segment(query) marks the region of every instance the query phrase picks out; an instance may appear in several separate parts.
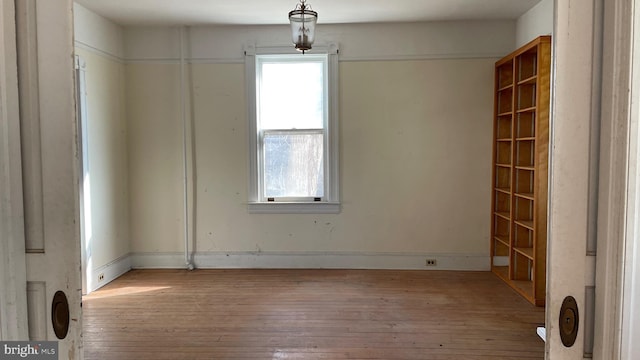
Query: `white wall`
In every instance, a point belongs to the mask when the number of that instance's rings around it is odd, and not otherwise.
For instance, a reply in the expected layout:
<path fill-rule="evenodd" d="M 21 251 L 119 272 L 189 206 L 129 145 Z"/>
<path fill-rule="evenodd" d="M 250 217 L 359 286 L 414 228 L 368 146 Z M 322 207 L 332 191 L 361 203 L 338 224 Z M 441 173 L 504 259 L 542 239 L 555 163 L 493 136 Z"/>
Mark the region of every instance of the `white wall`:
<path fill-rule="evenodd" d="M 125 66 L 123 60 L 123 29 L 117 25 L 75 3 L 74 10 L 76 47 L 75 51 L 86 63 L 87 108 L 88 114 L 88 157 L 91 207 L 87 225 L 90 232 L 87 237 L 90 290 L 100 287 L 130 268 L 128 256 L 130 252 L 129 211 L 127 125 L 125 109 Z M 100 274 L 104 274 L 104 279 L 99 279 Z"/>
<path fill-rule="evenodd" d="M 553 31 L 554 11 L 554 0 L 542 0 L 536 5 L 518 19 L 516 23 L 516 44 L 515 48 L 518 48 L 539 36 L 544 35 L 551 35 Z"/>
<path fill-rule="evenodd" d="M 515 21 L 484 21 L 378 24 L 319 25 L 317 29 L 316 44 L 340 43 L 340 61 L 359 60 L 384 60 L 448 58 L 471 58 L 502 57 L 511 50 L 515 41 Z M 286 26 L 203 26 L 188 28 L 189 40 L 187 47 L 187 56 L 195 62 L 244 62 L 242 45 L 276 46 L 290 46 L 290 28 Z M 176 61 L 179 57 L 179 28 L 127 27 L 125 31 L 125 56 L 127 60 L 135 62 L 171 60 Z"/>
<path fill-rule="evenodd" d="M 121 60 L 124 56 L 124 33 L 122 27 L 74 2 L 74 34 L 76 47 L 84 47 L 99 53 L 105 56 Z"/>
<path fill-rule="evenodd" d="M 245 44 L 288 45 L 288 27 L 202 27 L 189 29 L 188 57 L 193 64 L 188 69 L 188 102 L 193 123 L 195 210 L 196 265 L 207 267 L 232 266 L 299 267 L 373 267 L 424 268 L 425 257 L 436 257 L 440 268 L 489 269 L 489 227 L 494 61 L 513 50 L 514 22 L 494 22 L 320 26 L 318 43 L 337 41 L 340 46 L 340 120 L 342 213 L 333 215 L 280 215 L 248 214 L 246 207 L 248 185 L 247 104 L 242 50 Z M 182 266 L 183 237 L 181 129 L 177 28 L 129 28 L 125 30 L 125 44 L 129 151 L 131 243 L 134 267 Z"/>

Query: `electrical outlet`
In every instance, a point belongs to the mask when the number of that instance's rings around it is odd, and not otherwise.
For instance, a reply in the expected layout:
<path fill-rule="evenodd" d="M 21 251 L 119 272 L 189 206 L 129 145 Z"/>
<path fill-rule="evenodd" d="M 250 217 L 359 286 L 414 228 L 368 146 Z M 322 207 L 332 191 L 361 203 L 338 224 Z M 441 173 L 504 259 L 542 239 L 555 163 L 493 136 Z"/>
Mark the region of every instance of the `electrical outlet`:
<path fill-rule="evenodd" d="M 102 274 L 99 274 L 98 279 L 99 281 L 103 281 L 104 279 L 104 273 L 100 273 Z"/>
<path fill-rule="evenodd" d="M 426 266 L 436 266 L 436 259 L 426 259 Z"/>

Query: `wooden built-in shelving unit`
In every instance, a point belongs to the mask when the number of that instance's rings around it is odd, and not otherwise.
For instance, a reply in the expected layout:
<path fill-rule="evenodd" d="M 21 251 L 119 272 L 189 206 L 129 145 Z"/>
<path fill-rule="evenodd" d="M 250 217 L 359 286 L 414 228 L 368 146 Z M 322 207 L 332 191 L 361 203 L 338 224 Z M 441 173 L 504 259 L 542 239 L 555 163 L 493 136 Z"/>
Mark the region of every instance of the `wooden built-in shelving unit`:
<path fill-rule="evenodd" d="M 492 271 L 532 303 L 538 306 L 544 306 L 546 293 L 547 200 L 548 190 L 549 114 L 550 93 L 551 36 L 543 36 L 538 38 L 500 60 L 495 65 L 495 93 L 491 237 Z"/>

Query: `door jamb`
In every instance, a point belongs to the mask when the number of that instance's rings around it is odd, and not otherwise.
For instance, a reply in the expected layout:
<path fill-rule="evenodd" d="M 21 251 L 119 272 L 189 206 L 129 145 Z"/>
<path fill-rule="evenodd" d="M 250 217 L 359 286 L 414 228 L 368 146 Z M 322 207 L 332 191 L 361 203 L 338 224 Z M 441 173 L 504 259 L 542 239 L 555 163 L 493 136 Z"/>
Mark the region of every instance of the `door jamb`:
<path fill-rule="evenodd" d="M 598 212 L 598 258 L 596 270 L 596 296 L 594 358 L 607 359 L 619 359 L 621 355 L 622 338 L 624 273 L 624 259 L 629 161 L 630 82 L 631 76 L 633 0 L 604 2 L 604 24 L 602 94 L 600 152 L 600 162 Z"/>

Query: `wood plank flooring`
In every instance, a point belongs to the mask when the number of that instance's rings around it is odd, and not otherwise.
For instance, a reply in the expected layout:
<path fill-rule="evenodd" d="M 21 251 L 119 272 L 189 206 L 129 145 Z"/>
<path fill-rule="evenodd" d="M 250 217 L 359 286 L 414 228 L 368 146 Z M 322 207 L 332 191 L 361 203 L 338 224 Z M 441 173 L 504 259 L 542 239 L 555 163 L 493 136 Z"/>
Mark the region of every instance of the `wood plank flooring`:
<path fill-rule="evenodd" d="M 536 336 L 536 326 L 544 323 L 544 309 L 533 307 L 490 272 L 393 271 L 379 270 L 194 270 L 134 270 L 83 299 L 84 359 L 400 359 L 544 359 L 544 343 Z"/>

